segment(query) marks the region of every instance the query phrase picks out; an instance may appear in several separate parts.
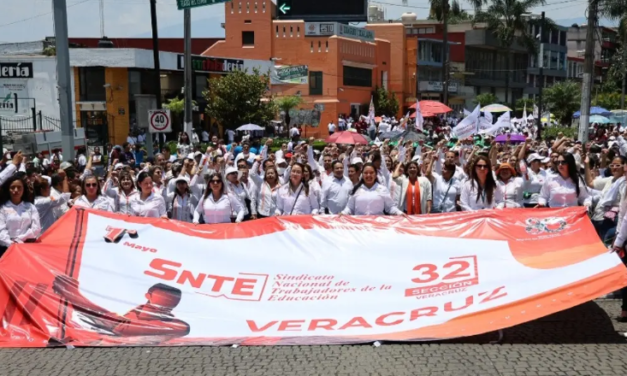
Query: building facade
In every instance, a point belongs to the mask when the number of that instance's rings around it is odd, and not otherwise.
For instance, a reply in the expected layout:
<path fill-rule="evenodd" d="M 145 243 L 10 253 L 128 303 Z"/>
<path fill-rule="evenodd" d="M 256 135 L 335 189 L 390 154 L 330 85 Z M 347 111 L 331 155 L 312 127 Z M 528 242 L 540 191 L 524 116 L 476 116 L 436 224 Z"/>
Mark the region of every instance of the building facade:
<path fill-rule="evenodd" d="M 598 26 L 595 33 L 594 64 L 595 77 L 594 78 L 595 82 L 602 82 L 605 75 L 609 69 L 611 61 L 619 46 L 617 39 L 617 31 L 608 27 Z M 574 25 L 568 28 L 567 35 L 567 39 L 568 57 L 577 59 L 584 59 L 585 55 L 586 43 L 587 25 Z"/>
<path fill-rule="evenodd" d="M 395 92 L 400 103 L 404 101 L 406 79 L 404 66 L 405 48 L 404 32 L 402 24 L 391 24 L 381 28 L 376 25 L 365 30 L 331 22 L 306 22 L 302 20 L 276 20 L 276 5 L 269 0 L 249 1 L 234 0 L 224 4 L 225 18 L 225 40 L 215 43 L 202 54 L 240 59 L 252 59 L 273 62 L 275 70 L 297 68 L 302 72 L 306 71 L 306 79 L 298 82 L 273 82 L 271 89 L 274 96 L 300 95 L 304 102 L 299 110 L 312 112 L 313 119 L 304 123 L 306 136 L 322 137 L 328 134 L 327 124 L 332 121 L 336 122 L 339 114 L 351 115 L 356 118 L 367 113 L 373 90 L 379 86 Z M 396 43 L 391 43 L 387 38 L 393 39 Z"/>
<path fill-rule="evenodd" d="M 556 25 L 553 30 L 546 31 L 542 41 L 539 45 L 538 54 L 533 54 L 529 56 L 529 63 L 527 71 L 527 86 L 523 92 L 534 99 L 539 93 L 540 88 L 546 88 L 551 86 L 555 83 L 566 80 L 568 76 L 567 47 L 567 34 L 568 28 Z M 540 26 L 536 23 L 529 23 L 529 35 L 540 35 Z M 543 79 L 541 80 L 539 76 L 540 66 L 543 66 Z"/>

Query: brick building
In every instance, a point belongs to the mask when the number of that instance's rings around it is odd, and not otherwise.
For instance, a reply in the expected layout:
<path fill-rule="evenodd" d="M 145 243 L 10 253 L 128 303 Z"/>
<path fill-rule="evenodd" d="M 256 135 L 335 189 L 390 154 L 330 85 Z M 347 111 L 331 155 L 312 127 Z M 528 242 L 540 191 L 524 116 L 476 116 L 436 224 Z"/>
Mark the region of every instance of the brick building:
<path fill-rule="evenodd" d="M 307 135 L 322 137 L 328 134 L 327 124 L 332 120 L 336 122 L 339 114 L 350 114 L 355 117 L 366 114 L 373 90 L 379 86 L 395 92 L 399 103 L 403 104 L 406 93 L 407 75 L 404 65 L 406 53 L 404 29 L 402 24 L 368 25 L 368 31 L 333 22 L 306 22 L 302 20 L 276 20 L 276 6 L 269 0 L 246 1 L 234 0 L 224 4 L 225 18 L 225 40 L 214 43 L 202 55 L 273 61 L 275 67 L 298 66 L 307 66 L 308 84 L 272 84 L 272 91 L 275 96 L 300 95 L 304 101 L 301 109 L 317 109 L 320 113 L 319 126 L 306 127 L 305 131 Z"/>

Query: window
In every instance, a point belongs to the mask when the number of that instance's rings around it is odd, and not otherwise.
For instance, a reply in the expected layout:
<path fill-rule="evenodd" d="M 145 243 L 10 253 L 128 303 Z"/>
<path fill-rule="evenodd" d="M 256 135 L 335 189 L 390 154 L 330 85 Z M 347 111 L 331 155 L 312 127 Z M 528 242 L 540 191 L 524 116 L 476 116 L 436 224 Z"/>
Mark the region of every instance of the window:
<path fill-rule="evenodd" d="M 243 46 L 254 46 L 255 42 L 255 40 L 254 31 L 242 31 L 242 42 Z"/>
<path fill-rule="evenodd" d="M 322 95 L 323 91 L 323 72 L 316 72 L 310 71 L 309 74 L 309 95 Z"/>
<path fill-rule="evenodd" d="M 79 68 L 80 92 L 80 101 L 106 101 L 105 74 L 105 67 L 88 67 L 86 68 Z"/>
<path fill-rule="evenodd" d="M 203 93 L 208 87 L 208 76 L 204 75 L 196 75 L 195 78 L 195 93 L 194 98 L 199 99 L 203 99 Z"/>
<path fill-rule="evenodd" d="M 348 86 L 372 87 L 372 69 L 357 68 L 348 66 L 343 66 L 343 85 Z"/>
<path fill-rule="evenodd" d="M 245 20 L 244 23 L 246 24 L 250 24 L 253 22 L 250 20 Z"/>

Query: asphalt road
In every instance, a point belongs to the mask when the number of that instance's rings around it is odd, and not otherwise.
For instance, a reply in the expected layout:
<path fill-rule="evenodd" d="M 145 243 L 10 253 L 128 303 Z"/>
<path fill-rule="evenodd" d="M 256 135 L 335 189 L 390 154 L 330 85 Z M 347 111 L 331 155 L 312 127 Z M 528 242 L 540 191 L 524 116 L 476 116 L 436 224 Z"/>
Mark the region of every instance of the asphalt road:
<path fill-rule="evenodd" d="M 131 348 L 41 349 L 0 349 L 0 375 L 15 376 L 63 375 L 76 376 L 140 376 L 243 375 L 247 376 L 286 375 L 380 375 L 487 376 L 491 375 L 510 376 L 627 376 L 627 338 L 621 334 L 627 331 L 627 324 L 618 324 L 612 318 L 619 314 L 619 300 L 599 300 L 530 323 L 506 329 L 501 344 L 492 344 L 498 337 L 497 333 L 437 343 L 419 343 L 409 344 L 383 343 L 379 348 L 371 345 L 334 346 L 239 347 Z"/>

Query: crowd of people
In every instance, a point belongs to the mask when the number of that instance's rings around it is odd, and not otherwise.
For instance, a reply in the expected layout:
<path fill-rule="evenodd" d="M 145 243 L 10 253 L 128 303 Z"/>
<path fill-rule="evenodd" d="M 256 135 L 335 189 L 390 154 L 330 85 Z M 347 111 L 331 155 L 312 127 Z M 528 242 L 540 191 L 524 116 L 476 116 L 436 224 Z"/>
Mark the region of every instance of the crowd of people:
<path fill-rule="evenodd" d="M 409 216 L 490 209 L 586 207 L 601 239 L 621 253 L 627 237 L 627 194 L 625 180 L 627 173 L 627 133 L 619 127 L 600 129 L 587 144 L 559 135 L 556 139 L 536 140 L 529 136 L 524 143 L 496 142 L 493 137 L 472 136 L 466 139 L 455 139 L 449 126 L 442 122 L 425 133 L 425 138 L 417 141 L 378 139 L 375 132 L 375 141 L 368 145 L 346 145 L 328 144 L 321 150 L 315 150 L 313 137 L 302 141 L 298 133 L 274 150 L 274 140 L 268 139 L 261 145 L 246 140 L 227 144 L 214 135 L 204 151 L 184 133 L 180 135 L 175 156 L 166 148 L 156 155 L 139 160 L 131 143 L 112 148 L 103 156 L 97 148 L 87 154 L 84 149 L 74 161 L 64 161 L 59 152 L 48 159 L 39 154 L 30 160 L 20 153 L 5 153 L 0 164 L 0 255 L 12 244 L 34 241 L 73 206 L 89 208 L 134 216 L 170 219 L 197 224 L 237 223 L 275 216 L 302 215 L 388 215 Z M 627 298 L 623 307 L 622 320 L 627 321 Z"/>

